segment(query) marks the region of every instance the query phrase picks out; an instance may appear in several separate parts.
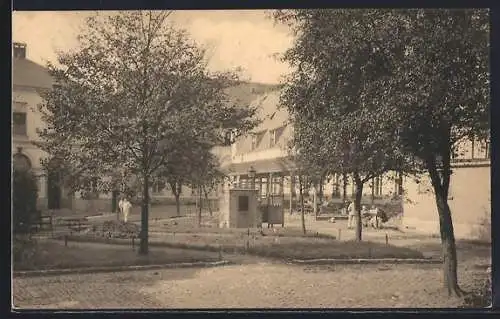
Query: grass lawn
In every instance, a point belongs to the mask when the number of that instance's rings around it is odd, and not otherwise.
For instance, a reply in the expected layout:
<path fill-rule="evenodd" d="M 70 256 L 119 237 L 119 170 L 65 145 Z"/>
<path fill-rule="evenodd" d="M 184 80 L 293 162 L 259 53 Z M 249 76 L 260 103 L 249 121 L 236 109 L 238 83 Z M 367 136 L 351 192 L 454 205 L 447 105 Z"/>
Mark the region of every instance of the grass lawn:
<path fill-rule="evenodd" d="M 218 254 L 213 252 L 168 248 L 151 247 L 148 256 L 140 256 L 137 252 L 137 245 L 135 251 L 130 246 L 116 245 L 112 245 L 93 243 L 69 242 L 67 248 L 62 241 L 45 240 L 39 241 L 32 248 L 33 254 L 28 258 L 20 262 L 14 262 L 14 270 L 34 270 L 57 269 L 111 266 L 148 265 L 208 261 L 215 261 L 219 260 Z"/>
<path fill-rule="evenodd" d="M 327 242 L 324 241 L 320 242 L 302 242 L 274 243 L 270 245 L 258 245 L 250 248 L 250 252 L 257 255 L 288 259 L 354 259 L 361 258 L 374 259 L 385 258 L 416 259 L 423 258 L 423 254 L 419 251 L 403 247 L 398 247 L 379 243 L 369 242 L 362 242 L 348 241 L 344 242 L 336 241 Z"/>
<path fill-rule="evenodd" d="M 388 245 L 384 243 L 344 241 L 339 241 L 329 238 L 301 237 L 297 235 L 287 236 L 267 235 L 263 236 L 258 232 L 251 232 L 250 237 L 246 231 L 238 233 L 175 233 L 150 233 L 150 240 L 151 246 L 158 247 L 171 247 L 207 251 L 215 251 L 222 250 L 226 252 L 242 253 L 282 259 L 321 259 L 325 258 L 344 259 L 367 258 L 422 258 L 423 254 L 417 250 L 404 247 Z M 88 234 L 77 236 L 72 236 L 70 240 L 116 243 L 121 243 L 130 247 L 131 240 L 114 238 L 108 240 Z"/>

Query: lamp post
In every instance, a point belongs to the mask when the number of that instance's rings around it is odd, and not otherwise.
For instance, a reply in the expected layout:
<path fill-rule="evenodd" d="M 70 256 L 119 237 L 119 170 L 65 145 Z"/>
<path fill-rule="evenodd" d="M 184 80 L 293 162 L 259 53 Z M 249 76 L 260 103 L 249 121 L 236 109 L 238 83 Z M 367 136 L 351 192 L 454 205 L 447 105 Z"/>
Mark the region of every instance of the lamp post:
<path fill-rule="evenodd" d="M 250 186 L 252 190 L 255 190 L 255 179 L 256 171 L 253 166 L 251 166 L 248 172 L 248 173 L 250 180 Z"/>

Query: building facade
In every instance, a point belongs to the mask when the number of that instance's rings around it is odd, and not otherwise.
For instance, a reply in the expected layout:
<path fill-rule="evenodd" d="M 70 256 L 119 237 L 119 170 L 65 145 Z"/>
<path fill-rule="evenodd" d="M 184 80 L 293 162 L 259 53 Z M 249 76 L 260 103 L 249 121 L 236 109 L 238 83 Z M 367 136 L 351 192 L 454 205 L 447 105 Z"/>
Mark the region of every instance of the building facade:
<path fill-rule="evenodd" d="M 288 144 L 294 132 L 286 109 L 278 109 L 280 91 L 276 88 L 258 96 L 250 105 L 258 107 L 262 124 L 251 133 L 237 140 L 231 147 L 231 163 L 228 167 L 230 177 L 237 184 L 247 184 L 255 173 L 255 184 L 261 196 L 269 194 L 281 194 L 292 202 L 298 192 L 298 185 L 294 163 L 288 159 Z M 491 217 L 490 198 L 490 162 L 489 143 L 477 140 L 473 141 L 467 140 L 460 144 L 458 156 L 452 159 L 453 173 L 451 179 L 449 202 L 457 238 L 477 238 L 485 231 L 489 230 Z M 439 234 L 439 221 L 434 198 L 427 175 L 416 178 L 394 172 L 390 172 L 382 176 L 375 178 L 364 187 L 362 203 L 367 204 L 383 201 L 396 197 L 401 198 L 402 229 L 429 234 Z M 341 174 L 326 177 L 319 189 L 308 189 L 309 195 L 320 190 L 324 198 L 340 202 L 344 199 L 344 187 L 346 197 L 353 198 L 355 190 L 354 183 L 348 177 L 345 186 Z"/>
<path fill-rule="evenodd" d="M 448 199 L 448 203 L 451 210 L 456 238 L 461 239 L 467 238 L 486 239 L 491 239 L 491 176 L 490 147 L 489 142 L 474 140 L 466 140 L 459 145 L 459 155 L 452 160 L 452 171 Z M 439 235 L 439 221 L 435 198 L 428 175 L 416 178 L 408 178 L 404 186 L 405 190 L 404 211 L 403 225 L 406 230 L 435 235 Z"/>
<path fill-rule="evenodd" d="M 236 183 L 246 183 L 249 179 L 249 172 L 255 170 L 256 184 L 262 196 L 269 194 L 282 194 L 289 198 L 293 198 L 298 192 L 299 188 L 295 165 L 289 158 L 289 143 L 293 133 L 293 127 L 289 120 L 289 116 L 286 109 L 278 108 L 280 92 L 278 88 L 257 97 L 250 105 L 259 109 L 258 116 L 262 122 L 252 133 L 237 140 L 231 147 L 231 164 L 229 170 L 229 174 Z M 389 196 L 395 193 L 401 194 L 401 186 L 396 173 L 391 173 L 375 179 L 363 190 L 364 202 L 374 197 L 378 199 Z M 321 192 L 324 198 L 342 201 L 344 187 L 343 176 L 339 174 L 331 176 L 326 176 L 323 183 L 315 192 Z M 346 196 L 351 197 L 355 194 L 354 183 L 348 177 L 345 184 Z M 307 190 L 308 195 L 312 195 L 314 189 Z"/>
<path fill-rule="evenodd" d="M 31 169 L 38 178 L 39 200 L 39 206 L 47 206 L 47 196 L 49 191 L 47 175 L 42 168 L 39 161 L 47 155 L 43 152 L 32 143 L 38 140 L 37 129 L 43 127 L 41 116 L 37 109 L 37 105 L 41 103 L 42 99 L 40 95 L 40 90 L 52 89 L 52 79 L 45 68 L 27 59 L 26 54 L 27 49 L 26 44 L 20 43 L 14 43 L 13 47 L 12 72 L 12 78 L 13 82 L 12 91 L 12 143 L 13 165 L 13 169 Z"/>

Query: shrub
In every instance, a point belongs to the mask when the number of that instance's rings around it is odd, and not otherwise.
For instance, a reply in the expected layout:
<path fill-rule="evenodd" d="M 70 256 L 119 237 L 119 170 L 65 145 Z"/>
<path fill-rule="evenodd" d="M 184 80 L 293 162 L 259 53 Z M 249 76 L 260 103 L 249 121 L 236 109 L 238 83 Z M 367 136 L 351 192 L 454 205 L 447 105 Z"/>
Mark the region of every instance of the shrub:
<path fill-rule="evenodd" d="M 482 281 L 480 286 L 474 291 L 468 295 L 464 299 L 463 308 L 483 308 L 490 307 L 492 302 L 492 296 L 491 277 L 489 276 L 484 280 Z"/>
<path fill-rule="evenodd" d="M 12 249 L 13 265 L 15 269 L 20 269 L 29 268 L 34 262 L 35 257 L 37 250 L 37 242 L 33 239 L 29 239 L 25 238 L 15 237 L 13 241 Z"/>
<path fill-rule="evenodd" d="M 12 209 L 13 221 L 13 229 L 15 233 L 26 233 L 30 230 L 31 226 L 39 216 L 39 212 L 36 209 L 38 192 L 37 185 L 37 179 L 31 171 L 24 171 L 14 170 L 13 175 L 13 181 L 12 190 L 13 194 L 12 201 L 13 205 Z"/>
<path fill-rule="evenodd" d="M 129 238 L 138 237 L 140 232 L 140 227 L 134 223 L 128 222 L 126 223 L 122 221 L 106 221 L 99 227 L 94 226 L 92 230 L 95 235 L 111 238 Z"/>

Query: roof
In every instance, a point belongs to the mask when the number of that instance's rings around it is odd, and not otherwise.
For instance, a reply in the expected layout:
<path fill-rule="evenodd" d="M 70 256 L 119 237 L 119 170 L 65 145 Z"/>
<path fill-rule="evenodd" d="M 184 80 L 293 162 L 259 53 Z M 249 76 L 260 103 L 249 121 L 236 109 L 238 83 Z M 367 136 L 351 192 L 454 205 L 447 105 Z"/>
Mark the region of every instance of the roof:
<path fill-rule="evenodd" d="M 280 91 L 278 89 L 274 89 L 261 95 L 253 101 L 250 105 L 258 108 L 258 116 L 262 121 L 259 126 L 254 130 L 257 132 L 275 129 L 284 126 L 288 123 L 289 119 L 289 114 L 285 108 L 279 108 Z"/>
<path fill-rule="evenodd" d="M 235 104 L 242 107 L 248 107 L 254 100 L 260 96 L 265 93 L 276 89 L 276 85 L 258 83 L 250 82 L 241 82 L 236 85 L 226 89 L 226 92 L 230 101 Z"/>
<path fill-rule="evenodd" d="M 12 75 L 13 85 L 20 86 L 32 87 L 37 88 L 51 88 L 53 83 L 52 78 L 49 73 L 48 69 L 30 60 L 23 58 L 13 58 L 12 63 L 12 67 L 13 71 Z"/>

